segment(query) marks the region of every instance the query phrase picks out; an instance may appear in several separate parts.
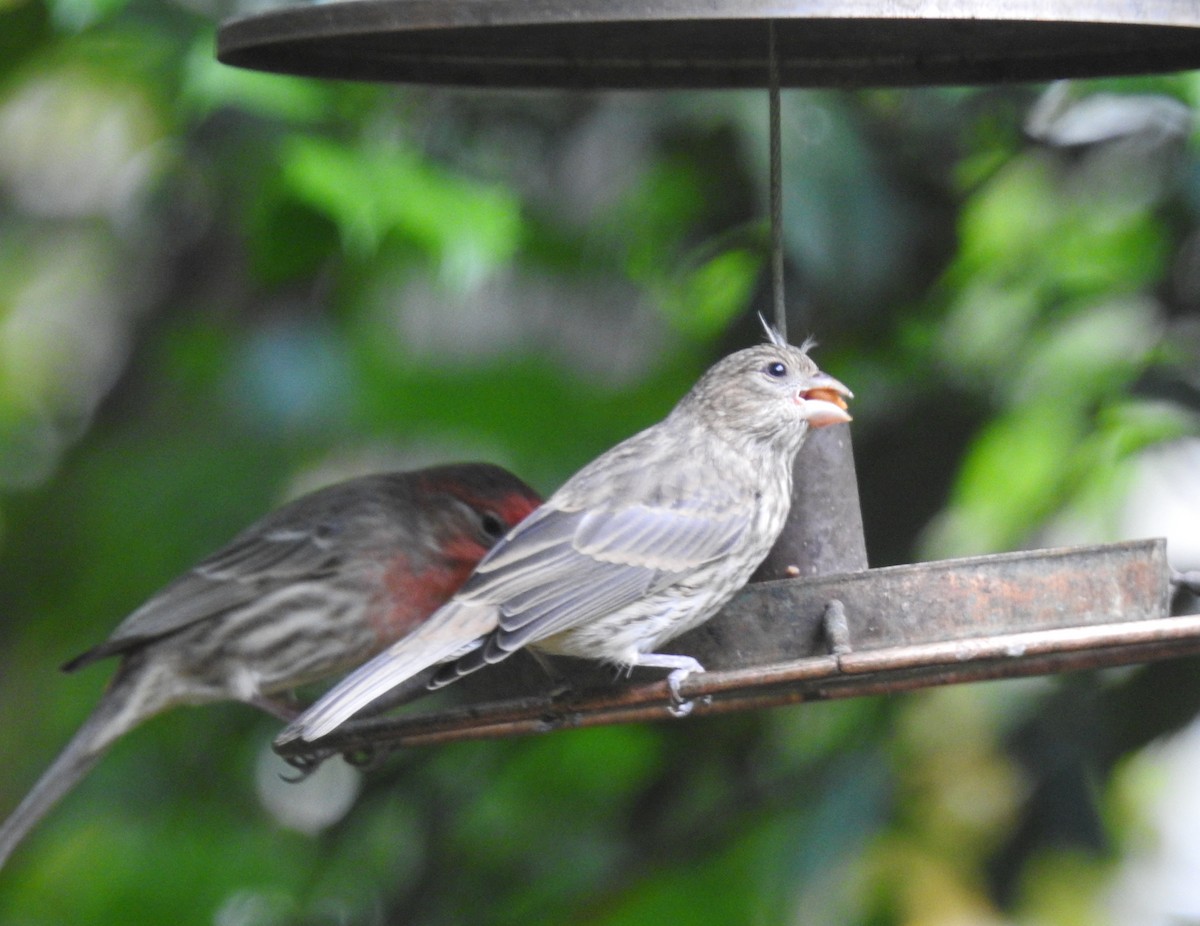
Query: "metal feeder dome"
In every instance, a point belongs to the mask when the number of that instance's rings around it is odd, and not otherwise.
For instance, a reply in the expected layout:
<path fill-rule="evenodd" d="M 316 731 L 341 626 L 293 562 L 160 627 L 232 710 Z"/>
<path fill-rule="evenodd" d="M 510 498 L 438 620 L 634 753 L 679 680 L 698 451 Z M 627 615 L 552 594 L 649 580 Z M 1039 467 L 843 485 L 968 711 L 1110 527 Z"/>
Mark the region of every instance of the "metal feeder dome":
<path fill-rule="evenodd" d="M 958 84 L 1160 72 L 1200 67 L 1200 5 L 1191 0 L 629 0 L 350 0 L 272 11 L 226 22 L 218 32 L 218 59 L 236 66 L 321 78 L 430 83 L 478 87 L 651 89 L 765 87 L 768 82 L 768 34 L 773 22 L 779 84 L 790 87 Z M 1170 617 L 1172 577 L 1163 540 L 1006 554 L 868 570 L 848 430 L 839 425 L 813 434 L 801 455 L 791 517 L 774 552 L 751 583 L 712 621 L 672 642 L 671 650 L 696 656 L 709 671 L 687 678 L 680 693 L 695 700 L 694 715 L 951 683 L 1126 664 L 1200 653 L 1200 615 Z M 527 694 L 547 687 L 544 675 L 516 658 L 457 684 L 468 706 L 350 722 L 315 745 L 294 741 L 278 750 L 301 766 L 333 753 L 668 717 L 668 686 L 660 680 L 613 685 L 607 672 L 587 664 L 568 674 L 576 685 L 569 697 Z M 419 677 L 401 696 L 422 690 Z"/>

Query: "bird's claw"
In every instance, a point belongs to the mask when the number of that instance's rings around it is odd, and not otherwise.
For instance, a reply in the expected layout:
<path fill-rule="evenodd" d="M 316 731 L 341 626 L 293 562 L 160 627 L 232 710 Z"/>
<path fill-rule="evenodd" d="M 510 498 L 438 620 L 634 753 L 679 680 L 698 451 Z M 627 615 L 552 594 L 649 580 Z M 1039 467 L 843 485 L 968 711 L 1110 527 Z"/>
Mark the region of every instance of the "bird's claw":
<path fill-rule="evenodd" d="M 289 783 L 299 783 L 307 778 L 316 771 L 323 762 L 335 753 L 331 750 L 320 750 L 301 755 L 283 756 L 284 761 L 296 771 L 296 775 L 280 775 L 281 779 Z"/>
<path fill-rule="evenodd" d="M 671 700 L 668 706 L 668 711 L 672 717 L 679 718 L 686 717 L 693 712 L 695 705 L 695 699 L 687 698 L 681 694 L 680 687 L 683 680 L 693 673 L 693 669 L 687 668 L 673 670 L 667 677 L 667 682 L 670 693 Z M 711 700 L 709 697 L 704 700 Z"/>
<path fill-rule="evenodd" d="M 297 771 L 295 775 L 281 775 L 281 778 L 289 783 L 298 783 L 309 777 L 326 761 L 339 753 L 336 749 L 323 748 L 311 750 L 303 754 L 282 756 L 285 762 Z M 370 770 L 381 762 L 386 754 L 366 746 L 340 753 L 343 759 L 347 764 L 362 770 Z"/>

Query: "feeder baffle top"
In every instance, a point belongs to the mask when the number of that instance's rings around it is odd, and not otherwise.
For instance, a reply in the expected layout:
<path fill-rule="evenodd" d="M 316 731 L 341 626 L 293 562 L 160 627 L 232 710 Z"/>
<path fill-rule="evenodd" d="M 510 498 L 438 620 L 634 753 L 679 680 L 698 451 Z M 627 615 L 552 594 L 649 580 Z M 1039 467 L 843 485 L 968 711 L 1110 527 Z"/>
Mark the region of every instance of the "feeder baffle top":
<path fill-rule="evenodd" d="M 781 83 L 789 87 L 961 84 L 1160 72 L 1200 67 L 1200 2 L 1189 0 L 798 0 L 787 2 L 759 0 L 346 0 L 276 10 L 226 22 L 218 32 L 218 59 L 235 66 L 321 78 L 515 88 L 729 88 L 765 86 L 767 76 L 768 21 L 776 22 Z"/>

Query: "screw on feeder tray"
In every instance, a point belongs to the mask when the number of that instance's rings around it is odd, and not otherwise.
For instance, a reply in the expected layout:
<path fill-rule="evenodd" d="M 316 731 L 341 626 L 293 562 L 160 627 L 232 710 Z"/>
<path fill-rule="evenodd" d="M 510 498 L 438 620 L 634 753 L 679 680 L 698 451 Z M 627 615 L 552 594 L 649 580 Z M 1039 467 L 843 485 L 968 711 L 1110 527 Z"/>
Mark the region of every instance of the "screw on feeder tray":
<path fill-rule="evenodd" d="M 822 618 L 822 622 L 828 644 L 833 655 L 838 657 L 848 655 L 852 650 L 849 633 L 849 626 L 843 602 L 836 598 L 832 598 L 826 605 Z"/>

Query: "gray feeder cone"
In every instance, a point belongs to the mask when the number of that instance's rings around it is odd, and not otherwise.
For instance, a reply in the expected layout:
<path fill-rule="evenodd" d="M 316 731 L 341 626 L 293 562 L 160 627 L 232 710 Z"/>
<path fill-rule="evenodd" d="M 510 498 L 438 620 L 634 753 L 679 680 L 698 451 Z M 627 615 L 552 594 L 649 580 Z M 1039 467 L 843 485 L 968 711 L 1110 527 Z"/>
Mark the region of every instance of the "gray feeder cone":
<path fill-rule="evenodd" d="M 795 461 L 792 507 L 784 528 L 774 547 L 750 580 L 760 581 L 862 571 L 867 569 L 867 558 L 849 425 L 839 424 L 815 430 L 810 434 Z"/>

